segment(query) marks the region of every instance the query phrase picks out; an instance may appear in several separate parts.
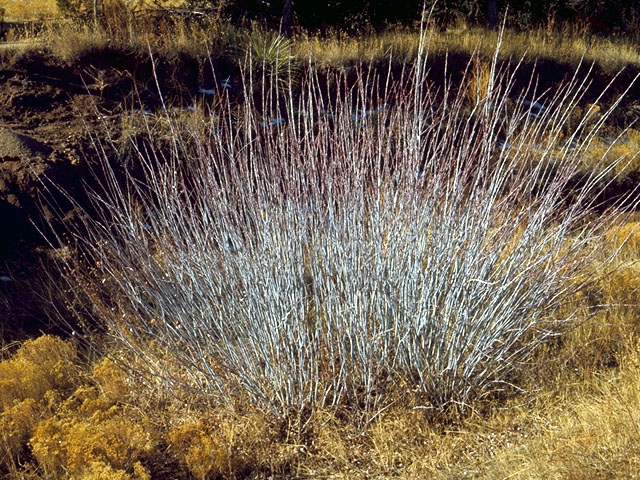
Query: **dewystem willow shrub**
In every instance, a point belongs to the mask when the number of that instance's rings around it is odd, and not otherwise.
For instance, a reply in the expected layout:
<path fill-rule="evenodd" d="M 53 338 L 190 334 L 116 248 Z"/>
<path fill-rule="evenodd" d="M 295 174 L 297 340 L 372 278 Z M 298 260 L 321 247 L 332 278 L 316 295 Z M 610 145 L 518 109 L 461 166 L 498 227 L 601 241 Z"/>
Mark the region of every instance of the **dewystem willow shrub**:
<path fill-rule="evenodd" d="M 598 284 L 589 268 L 609 227 L 624 213 L 619 205 L 599 206 L 598 197 L 615 165 L 595 170 L 576 186 L 573 180 L 584 156 L 610 112 L 604 112 L 596 123 L 584 118 L 568 136 L 563 130 L 587 88 L 584 72 L 578 72 L 555 92 L 537 96 L 534 87 L 515 92 L 513 71 L 498 68 L 496 52 L 480 97 L 470 106 L 464 86 L 455 89 L 449 80 L 439 87 L 429 82 L 423 48 L 416 62 L 398 80 L 363 74 L 351 86 L 340 76 L 326 87 L 310 69 L 295 91 L 267 85 L 258 88 L 246 77 L 244 103 L 234 106 L 222 96 L 208 133 L 172 128 L 172 148 L 138 150 L 137 167 L 118 177 L 103 152 L 101 187 L 92 191 L 94 216 L 84 215 L 82 227 L 72 232 L 76 254 L 66 257 L 63 267 L 76 322 L 90 330 L 99 328 L 138 357 L 136 371 L 142 379 L 151 372 L 171 388 L 185 385 L 212 402 L 247 402 L 280 418 L 304 422 L 319 407 L 349 406 L 369 419 L 403 396 L 422 408 L 439 410 L 463 406 L 516 386 L 518 371 L 536 347 L 559 334 L 575 320 L 577 308 L 570 307 L 578 291 Z M 262 104 L 251 94 L 262 89 Z"/>

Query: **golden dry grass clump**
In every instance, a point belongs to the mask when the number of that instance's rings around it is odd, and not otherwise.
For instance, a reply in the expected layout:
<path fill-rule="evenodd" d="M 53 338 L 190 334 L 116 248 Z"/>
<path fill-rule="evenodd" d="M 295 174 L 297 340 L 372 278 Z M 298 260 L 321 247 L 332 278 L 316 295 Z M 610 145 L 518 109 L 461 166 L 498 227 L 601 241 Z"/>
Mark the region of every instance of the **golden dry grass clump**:
<path fill-rule="evenodd" d="M 605 136 L 595 139 L 590 146 L 588 154 L 584 159 L 584 168 L 585 172 L 592 171 L 597 164 L 602 168 L 606 168 L 610 165 L 615 164 L 615 167 L 611 171 L 611 175 L 616 175 L 619 179 L 623 179 L 634 173 L 640 172 L 640 131 L 630 128 L 622 133 L 618 138 Z"/>
<path fill-rule="evenodd" d="M 475 57 L 467 87 L 468 91 L 467 95 L 473 106 L 476 107 L 486 100 L 489 95 L 493 80 L 492 73 L 492 66 L 489 60 L 481 60 L 480 57 Z"/>
<path fill-rule="evenodd" d="M 620 368 L 604 371 L 567 389 L 558 384 L 555 391 L 538 395 L 538 402 L 531 407 L 519 407 L 502 414 L 531 427 L 523 429 L 525 434 L 520 440 L 497 448 L 492 455 L 479 457 L 473 462 L 451 469 L 459 475 L 465 467 L 466 478 L 503 478 L 526 479 L 559 478 L 590 479 L 621 478 L 636 478 L 640 469 L 640 399 L 638 350 L 636 346 L 620 356 Z M 455 478 L 454 474 L 444 477 Z"/>

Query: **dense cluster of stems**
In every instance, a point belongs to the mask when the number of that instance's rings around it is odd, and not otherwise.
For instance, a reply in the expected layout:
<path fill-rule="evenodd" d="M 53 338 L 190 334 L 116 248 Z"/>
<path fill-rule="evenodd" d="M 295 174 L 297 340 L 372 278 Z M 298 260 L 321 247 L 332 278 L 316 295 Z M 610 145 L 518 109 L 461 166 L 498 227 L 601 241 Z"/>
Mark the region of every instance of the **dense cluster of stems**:
<path fill-rule="evenodd" d="M 604 230 L 623 212 L 619 207 L 597 205 L 600 191 L 612 177 L 613 164 L 579 175 L 581 160 L 608 115 L 585 117 L 569 132 L 566 127 L 587 86 L 578 73 L 555 92 L 536 93 L 534 79 L 524 91 L 513 89 L 516 68 L 499 68 L 496 58 L 480 73 L 479 61 L 470 64 L 465 80 L 431 83 L 424 54 L 401 75 L 379 75 L 364 69 L 354 82 L 341 75 L 321 80 L 311 68 L 291 83 L 245 75 L 243 103 L 232 102 L 223 92 L 214 107 L 205 132 L 180 130 L 166 113 L 173 140 L 168 150 L 153 146 L 138 150 L 134 165 L 119 176 L 104 153 L 99 187 L 91 192 L 93 212 L 73 234 L 75 251 L 64 266 L 78 323 L 101 328 L 170 385 L 186 384 L 206 397 L 223 402 L 242 398 L 279 417 L 304 416 L 315 408 L 348 405 L 373 416 L 405 394 L 424 407 L 441 409 L 451 405 L 465 405 L 513 384 L 519 369 L 538 345 L 559 334 L 575 319 L 574 294 L 596 283 L 591 263 L 597 260 Z"/>

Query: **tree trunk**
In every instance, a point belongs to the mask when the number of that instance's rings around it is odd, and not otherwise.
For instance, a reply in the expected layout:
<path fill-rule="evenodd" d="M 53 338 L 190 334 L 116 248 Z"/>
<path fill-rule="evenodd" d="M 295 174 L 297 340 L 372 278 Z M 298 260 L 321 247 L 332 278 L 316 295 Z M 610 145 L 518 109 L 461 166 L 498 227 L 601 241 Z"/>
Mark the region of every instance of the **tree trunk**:
<path fill-rule="evenodd" d="M 497 24 L 497 0 L 488 0 L 488 6 L 487 15 L 488 25 L 491 30 L 495 29 Z"/>
<path fill-rule="evenodd" d="M 280 34 L 284 36 L 289 37 L 291 33 L 291 22 L 293 11 L 293 0 L 284 0 L 283 11 L 281 20 L 280 25 Z"/>

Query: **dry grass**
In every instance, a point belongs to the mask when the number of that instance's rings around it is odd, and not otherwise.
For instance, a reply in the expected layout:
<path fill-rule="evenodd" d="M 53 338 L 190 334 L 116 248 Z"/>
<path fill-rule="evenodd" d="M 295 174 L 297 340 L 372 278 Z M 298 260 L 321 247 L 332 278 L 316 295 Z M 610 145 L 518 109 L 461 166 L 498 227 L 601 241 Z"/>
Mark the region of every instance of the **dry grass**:
<path fill-rule="evenodd" d="M 593 170 L 595 164 L 594 159 L 600 159 L 604 157 L 607 161 L 602 164 L 605 168 L 608 164 L 617 163 L 611 174 L 626 177 L 632 174 L 640 172 L 640 132 L 635 129 L 629 129 L 616 136 L 604 136 L 597 139 L 592 143 L 584 160 L 584 171 L 588 172 Z"/>
<path fill-rule="evenodd" d="M 553 396 L 547 392 L 538 396 L 539 406 L 533 409 L 515 409 L 503 417 L 505 422 L 526 426 L 520 428 L 519 438 L 505 443 L 494 445 L 489 455 L 483 455 L 466 465 L 456 466 L 449 477 L 454 478 L 465 470 L 468 478 L 517 478 L 521 479 L 546 478 L 636 478 L 639 470 L 640 420 L 638 413 L 640 406 L 640 390 L 638 384 L 638 351 L 630 348 L 628 352 L 620 357 L 621 365 L 618 369 L 595 374 L 587 381 L 573 385 L 569 392 L 558 384 Z"/>
<path fill-rule="evenodd" d="M 3 0 L 2 6 L 5 10 L 5 20 L 10 22 L 35 21 L 57 17 L 59 13 L 55 0 L 31 0 L 27 1 L 21 0 Z"/>
<path fill-rule="evenodd" d="M 43 23 L 43 28 L 36 32 L 17 32 L 10 29 L 7 38 L 12 43 L 5 48 L 21 55 L 33 50 L 44 50 L 56 58 L 71 64 L 80 57 L 87 55 L 99 58 L 104 49 L 120 50 L 124 52 L 134 52 L 143 57 L 148 56 L 150 44 L 154 51 L 171 56 L 185 54 L 203 59 L 210 54 L 214 58 L 230 56 L 239 59 L 244 58 L 245 47 L 249 45 L 250 34 L 238 30 L 227 24 L 203 21 L 200 25 L 188 24 L 184 22 L 155 19 L 145 16 L 130 15 L 122 11 L 114 10 L 104 26 L 96 27 L 93 23 L 85 24 L 69 19 L 60 19 Z"/>
<path fill-rule="evenodd" d="M 76 357 L 75 349 L 72 345 L 53 337 L 44 336 L 37 339 L 26 342 L 15 355 L 8 359 L 0 362 L 0 408 L 6 408 L 26 399 L 41 400 L 49 390 L 66 390 L 73 386 L 75 374 L 73 363 Z"/>
<path fill-rule="evenodd" d="M 3 0 L 2 6 L 5 10 L 5 20 L 12 22 L 39 21 L 58 18 L 61 14 L 56 0 Z M 139 11 L 149 7 L 149 0 L 125 0 L 128 6 L 134 10 Z M 184 2 L 181 0 L 161 0 L 160 2 L 156 2 L 168 7 L 173 6 L 179 6 Z M 107 0 L 105 3 L 109 9 L 109 3 L 116 4 L 121 0 Z"/>
<path fill-rule="evenodd" d="M 601 284 L 579 294 L 578 327 L 557 341 L 541 347 L 529 361 L 537 367 L 532 375 L 524 371 L 518 381 L 525 392 L 508 398 L 493 398 L 477 403 L 465 417 L 437 415 L 405 399 L 398 399 L 362 429 L 358 415 L 346 410 L 317 408 L 303 436 L 295 426 L 284 424 L 244 403 L 210 405 L 188 391 L 167 392 L 161 378 L 144 382 L 132 374 L 141 369 L 127 352 L 105 346 L 110 356 L 91 364 L 79 359 L 74 343 L 46 336 L 26 343 L 0 364 L 0 473 L 24 480 L 59 478 L 137 480 L 191 476 L 197 478 L 266 478 L 272 475 L 295 475 L 302 478 L 366 479 L 481 478 L 545 479 L 637 478 L 640 466 L 640 344 L 638 340 L 640 271 L 640 218 L 635 218 L 604 235 L 611 252 L 602 252 L 602 259 L 617 249 L 616 262 L 606 265 L 607 272 Z M 402 32 L 365 40 L 304 38 L 294 45 L 301 57 L 310 51 L 319 65 L 342 65 L 368 58 L 375 60 L 386 57 L 391 46 L 395 58 L 412 58 L 417 50 L 416 35 Z M 543 39 L 543 31 L 526 35 L 507 33 L 502 54 L 519 54 L 528 46 L 543 56 L 574 62 L 584 52 L 615 69 L 623 60 L 640 64 L 637 51 L 628 45 L 583 44 L 568 37 Z M 594 142 L 593 158 L 584 158 L 586 169 L 598 159 L 633 158 L 640 142 L 636 131 L 630 130 L 614 148 Z M 434 43 L 466 51 L 476 48 L 487 36 L 487 31 L 469 30 L 433 34 Z M 70 59 L 79 53 L 68 46 L 80 37 L 80 46 L 105 41 L 109 36 L 94 38 L 88 29 L 52 48 Z M 474 102 L 481 103 L 486 84 L 486 67 L 479 65 L 470 94 Z M 192 132 L 201 126 L 199 114 L 180 112 L 176 121 Z M 123 117 L 122 131 L 138 130 L 140 117 Z M 638 168 L 635 160 L 615 171 L 623 175 Z M 605 265 L 593 262 L 594 275 L 601 276 Z M 131 366 L 129 371 L 120 370 L 117 364 Z M 180 42 L 187 42 L 191 33 L 185 33 Z M 164 368 L 176 365 L 169 359 Z"/>
<path fill-rule="evenodd" d="M 581 61 L 595 62 L 612 73 L 627 65 L 640 65 L 640 50 L 637 43 L 623 39 L 607 39 L 568 30 L 551 32 L 543 29 L 534 29 L 526 32 L 507 30 L 504 35 L 501 51 L 501 58 L 519 58 L 525 55 L 529 58 L 548 59 L 574 66 Z M 334 36 L 327 38 L 313 36 L 297 38 L 295 45 L 298 55 L 303 58 L 311 57 L 321 66 L 339 66 L 353 64 L 363 61 L 383 61 L 390 58 L 400 63 L 415 57 L 418 51 L 419 35 L 415 32 L 408 30 L 398 30 L 373 36 L 363 37 Z M 429 49 L 432 54 L 447 52 L 470 53 L 476 51 L 482 56 L 491 58 L 499 33 L 480 28 L 463 29 L 442 31 L 434 28 L 429 35 Z"/>
<path fill-rule="evenodd" d="M 137 14 L 133 16 L 114 0 L 115 7 L 105 9 L 106 21 L 98 32 L 93 25 L 89 27 L 71 23 L 59 24 L 41 37 L 56 55 L 68 58 L 70 50 L 85 51 L 108 39 L 111 45 L 146 47 L 148 39 L 151 44 L 167 51 L 189 51 L 203 55 L 209 52 L 227 55 L 235 53 L 241 59 L 246 49 L 240 47 L 251 44 L 251 34 L 236 31 L 227 23 L 215 19 L 200 25 L 186 24 L 180 21 L 167 23 L 145 23 L 144 7 L 134 2 L 133 9 Z M 508 29 L 504 32 L 500 58 L 546 59 L 575 67 L 581 61 L 594 62 L 613 74 L 627 65 L 640 66 L 640 51 L 637 41 L 627 38 L 602 38 L 574 28 L 553 29 L 539 28 L 523 32 Z M 368 36 L 349 36 L 338 33 L 323 37 L 301 33 L 294 37 L 292 45 L 294 55 L 303 62 L 311 59 L 320 67 L 341 67 L 367 62 L 383 62 L 390 59 L 399 64 L 414 59 L 417 55 L 420 39 L 419 32 L 409 29 L 398 29 Z M 468 29 L 465 25 L 444 30 L 432 27 L 429 37 L 429 49 L 432 55 L 446 52 L 470 54 L 474 52 L 486 57 L 492 57 L 499 33 L 476 27 Z M 59 14 L 52 0 L 39 0 L 38 8 L 25 8 L 26 2 L 7 0 L 6 15 L 8 20 L 23 20 L 54 17 Z M 168 0 L 168 4 L 180 3 Z"/>

